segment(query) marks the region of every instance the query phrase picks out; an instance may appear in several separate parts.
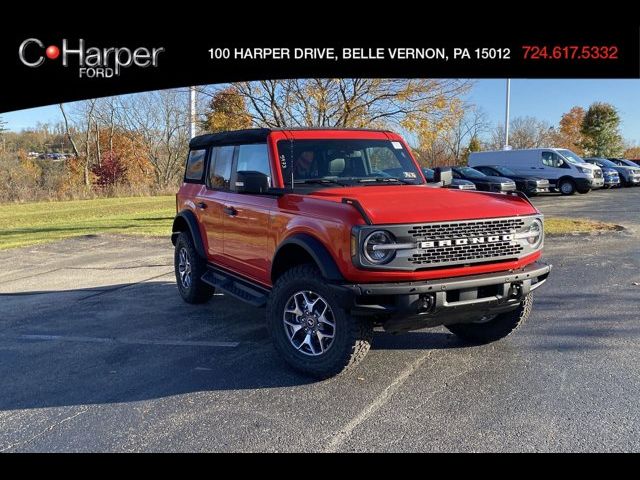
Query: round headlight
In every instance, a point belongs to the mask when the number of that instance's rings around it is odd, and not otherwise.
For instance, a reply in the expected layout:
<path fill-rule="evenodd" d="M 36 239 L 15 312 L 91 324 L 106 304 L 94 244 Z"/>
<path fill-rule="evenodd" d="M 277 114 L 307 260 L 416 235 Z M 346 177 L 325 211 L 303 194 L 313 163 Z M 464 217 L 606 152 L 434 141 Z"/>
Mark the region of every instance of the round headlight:
<path fill-rule="evenodd" d="M 395 253 L 395 249 L 384 248 L 393 244 L 394 244 L 395 240 L 389 232 L 379 230 L 371 233 L 365 239 L 363 246 L 363 252 L 366 259 L 373 264 L 384 264 L 391 260 Z"/>
<path fill-rule="evenodd" d="M 529 244 L 536 248 L 540 245 L 543 237 L 543 225 L 540 219 L 535 219 L 531 224 L 527 232 L 529 234 L 526 239 Z"/>

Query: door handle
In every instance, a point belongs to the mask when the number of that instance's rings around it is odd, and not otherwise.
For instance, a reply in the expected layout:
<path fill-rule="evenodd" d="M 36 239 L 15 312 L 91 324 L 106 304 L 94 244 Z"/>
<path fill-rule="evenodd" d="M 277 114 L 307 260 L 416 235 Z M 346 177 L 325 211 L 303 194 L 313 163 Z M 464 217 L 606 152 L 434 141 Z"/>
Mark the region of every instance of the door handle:
<path fill-rule="evenodd" d="M 236 216 L 238 212 L 237 211 L 234 207 L 230 206 L 226 206 L 224 207 L 223 208 L 223 212 L 229 216 Z"/>
<path fill-rule="evenodd" d="M 195 205 L 200 209 L 205 209 L 207 208 L 207 204 L 204 202 L 199 202 Z"/>

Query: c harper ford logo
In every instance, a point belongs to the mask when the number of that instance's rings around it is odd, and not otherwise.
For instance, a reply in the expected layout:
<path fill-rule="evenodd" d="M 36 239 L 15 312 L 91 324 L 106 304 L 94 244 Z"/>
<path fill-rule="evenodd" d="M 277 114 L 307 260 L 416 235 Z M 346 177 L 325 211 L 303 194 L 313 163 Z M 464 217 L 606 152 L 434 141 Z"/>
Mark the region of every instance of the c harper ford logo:
<path fill-rule="evenodd" d="M 80 38 L 73 46 L 67 39 L 62 39 L 62 46 L 51 45 L 45 48 L 44 43 L 36 38 L 28 38 L 20 44 L 18 52 L 21 62 L 28 67 L 35 68 L 42 66 L 47 60 L 56 61 L 60 56 L 63 67 L 77 66 L 79 78 L 110 78 L 120 75 L 123 70 L 132 67 L 146 68 L 158 66 L 158 58 L 165 48 L 156 48 L 138 47 L 133 49 L 125 47 L 117 47 L 101 48 L 93 46 L 87 47 L 85 40 Z"/>

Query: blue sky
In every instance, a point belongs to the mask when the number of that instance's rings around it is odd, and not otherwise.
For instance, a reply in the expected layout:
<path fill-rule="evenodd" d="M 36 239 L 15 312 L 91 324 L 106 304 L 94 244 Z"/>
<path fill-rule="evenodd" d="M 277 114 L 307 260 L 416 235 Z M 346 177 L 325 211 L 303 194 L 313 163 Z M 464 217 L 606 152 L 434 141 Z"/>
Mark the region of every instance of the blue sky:
<path fill-rule="evenodd" d="M 595 101 L 602 101 L 610 103 L 617 107 L 621 115 L 623 136 L 640 145 L 640 80 L 578 80 L 570 79 L 564 80 L 514 79 L 511 83 L 511 118 L 519 116 L 533 116 L 557 124 L 562 114 L 575 105 L 586 107 Z M 484 109 L 493 125 L 504 122 L 505 91 L 505 79 L 496 80 L 477 80 L 469 96 L 469 100 Z M 16 131 L 33 126 L 38 122 L 56 122 L 62 119 L 57 105 L 44 107 L 2 114 L 0 115 L 7 123 L 7 128 Z"/>
<path fill-rule="evenodd" d="M 556 125 L 564 113 L 574 106 L 588 107 L 592 102 L 599 101 L 610 103 L 617 107 L 621 117 L 621 130 L 625 138 L 640 144 L 640 80 L 583 80 L 567 79 L 560 80 L 514 79 L 511 83 L 511 118 L 522 116 L 531 116 L 546 120 Z M 478 105 L 488 114 L 490 121 L 494 124 L 504 124 L 506 85 L 506 80 L 478 80 L 469 96 L 471 102 Z"/>

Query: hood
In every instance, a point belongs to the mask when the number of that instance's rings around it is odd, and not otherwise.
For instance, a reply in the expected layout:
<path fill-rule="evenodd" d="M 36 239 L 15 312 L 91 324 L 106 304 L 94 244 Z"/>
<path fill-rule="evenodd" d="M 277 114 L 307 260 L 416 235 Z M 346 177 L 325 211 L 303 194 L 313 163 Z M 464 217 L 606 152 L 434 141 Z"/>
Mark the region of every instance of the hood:
<path fill-rule="evenodd" d="M 510 177 L 512 180 L 523 181 L 538 181 L 545 180 L 544 178 L 533 176 L 521 175 L 516 176 Z"/>
<path fill-rule="evenodd" d="M 457 185 L 475 185 L 471 181 L 463 179 L 452 179 L 452 184 Z"/>
<path fill-rule="evenodd" d="M 574 165 L 579 167 L 588 169 L 594 171 L 600 170 L 602 169 L 598 166 L 587 162 L 582 162 L 584 163 L 578 163 L 574 164 Z"/>
<path fill-rule="evenodd" d="M 512 195 L 464 190 L 456 190 L 415 185 L 396 185 L 392 186 L 369 186 L 321 189 L 313 192 L 310 196 L 340 203 L 343 198 L 351 198 L 359 201 L 374 224 L 420 223 L 425 222 L 451 221 L 538 214 L 536 209 L 526 200 L 516 195 Z"/>

